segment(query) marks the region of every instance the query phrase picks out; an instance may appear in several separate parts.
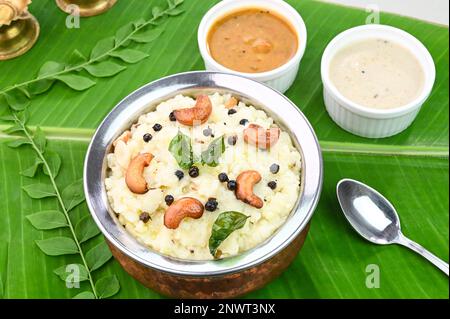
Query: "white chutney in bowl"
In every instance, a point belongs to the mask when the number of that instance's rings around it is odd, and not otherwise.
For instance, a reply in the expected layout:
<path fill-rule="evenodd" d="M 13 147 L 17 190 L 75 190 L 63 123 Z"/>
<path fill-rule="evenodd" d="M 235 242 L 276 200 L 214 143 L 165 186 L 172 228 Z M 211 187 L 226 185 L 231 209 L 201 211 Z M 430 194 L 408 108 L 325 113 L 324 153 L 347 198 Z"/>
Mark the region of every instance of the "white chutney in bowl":
<path fill-rule="evenodd" d="M 401 132 L 411 125 L 418 114 L 422 106 L 431 93 L 435 80 L 436 72 L 433 60 L 429 52 L 421 42 L 407 32 L 393 27 L 382 25 L 364 25 L 347 30 L 335 37 L 327 47 L 322 57 L 321 70 L 325 106 L 331 118 L 342 128 L 356 135 L 372 138 L 380 138 L 392 136 Z"/>

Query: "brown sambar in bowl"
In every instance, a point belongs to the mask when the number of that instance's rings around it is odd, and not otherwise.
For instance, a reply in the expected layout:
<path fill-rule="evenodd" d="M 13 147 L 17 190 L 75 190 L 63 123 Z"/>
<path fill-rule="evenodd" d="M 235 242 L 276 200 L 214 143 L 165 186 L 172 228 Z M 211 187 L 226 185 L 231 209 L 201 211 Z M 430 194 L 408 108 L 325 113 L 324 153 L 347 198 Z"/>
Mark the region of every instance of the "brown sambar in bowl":
<path fill-rule="evenodd" d="M 213 59 L 222 65 L 235 71 L 247 73 L 259 73 L 273 70 L 283 65 L 295 56 L 298 49 L 298 37 L 293 27 L 285 19 L 273 12 L 266 9 L 252 8 L 246 8 L 231 13 L 216 21 L 209 31 L 208 36 L 208 48 Z"/>

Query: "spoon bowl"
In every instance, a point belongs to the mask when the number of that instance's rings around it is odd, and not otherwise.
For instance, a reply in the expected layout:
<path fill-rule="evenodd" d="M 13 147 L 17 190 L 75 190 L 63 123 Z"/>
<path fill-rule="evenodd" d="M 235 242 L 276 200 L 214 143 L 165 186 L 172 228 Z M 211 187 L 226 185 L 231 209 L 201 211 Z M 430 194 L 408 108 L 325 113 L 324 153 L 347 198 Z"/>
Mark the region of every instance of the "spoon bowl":
<path fill-rule="evenodd" d="M 342 209 L 347 219 L 350 223 L 361 236 L 370 241 L 377 244 L 386 245 L 396 243 L 401 232 L 401 228 L 399 218 L 395 209 L 387 199 L 374 189 L 357 181 L 345 179 L 339 182 L 337 188 L 338 199 Z"/>
<path fill-rule="evenodd" d="M 337 196 L 341 207 L 346 218 L 356 231 L 364 238 L 373 243 L 382 245 L 399 244 L 409 248 L 426 258 L 449 276 L 449 265 L 434 255 L 418 244 L 405 237 L 402 233 L 399 216 L 391 203 L 381 194 L 372 188 L 360 182 L 349 179 L 342 179 L 337 186 Z"/>

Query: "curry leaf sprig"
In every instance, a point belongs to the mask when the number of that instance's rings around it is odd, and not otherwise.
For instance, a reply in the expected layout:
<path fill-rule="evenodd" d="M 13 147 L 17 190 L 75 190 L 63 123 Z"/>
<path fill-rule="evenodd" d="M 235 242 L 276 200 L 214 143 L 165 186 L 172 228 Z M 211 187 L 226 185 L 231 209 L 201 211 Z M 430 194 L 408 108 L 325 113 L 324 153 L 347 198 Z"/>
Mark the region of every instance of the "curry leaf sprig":
<path fill-rule="evenodd" d="M 159 26 L 166 17 L 176 16 L 184 12 L 179 7 L 185 0 L 167 0 L 167 7 L 163 9 L 157 6 L 152 9 L 151 19 L 142 19 L 129 23 L 117 30 L 115 36 L 108 37 L 98 42 L 87 57 L 76 49 L 66 63 L 51 61 L 45 62 L 40 69 L 36 77 L 27 81 L 0 89 L 0 107 L 8 106 L 15 111 L 22 111 L 29 105 L 32 98 L 49 91 L 55 82 L 59 81 L 76 91 L 84 91 L 97 84 L 92 78 L 112 77 L 126 69 L 126 64 L 134 64 L 148 57 L 148 54 L 140 50 L 128 48 L 131 43 L 150 43 L 159 37 L 163 31 Z"/>
<path fill-rule="evenodd" d="M 86 216 L 77 221 L 70 215 L 71 211 L 85 200 L 83 189 L 82 180 L 76 181 L 63 188 L 58 185 L 56 180 L 61 168 L 62 161 L 59 154 L 47 148 L 47 140 L 44 133 L 39 127 L 32 133 L 26 125 L 27 119 L 25 111 L 1 117 L 1 119 L 13 125 L 4 131 L 9 134 L 14 134 L 17 138 L 6 144 L 13 149 L 23 146 L 31 147 L 35 154 L 34 162 L 30 167 L 22 171 L 21 175 L 31 178 L 35 177 L 40 168 L 48 178 L 48 182 L 25 185 L 23 189 L 28 196 L 33 199 L 54 198 L 58 201 L 59 210 L 48 210 L 36 212 L 26 217 L 35 229 L 46 230 L 61 228 L 66 229 L 69 236 L 58 236 L 36 241 L 36 245 L 47 255 L 52 256 L 73 255 L 77 254 L 80 258 L 80 263 L 65 265 L 54 270 L 55 274 L 67 283 L 77 284 L 82 281 L 88 281 L 90 285 L 90 290 L 79 293 L 73 298 L 106 298 L 114 295 L 119 291 L 120 286 L 116 276 L 107 276 L 94 281 L 93 272 L 103 266 L 112 256 L 104 240 L 86 252 L 83 244 L 97 236 L 101 233 L 90 216 Z"/>

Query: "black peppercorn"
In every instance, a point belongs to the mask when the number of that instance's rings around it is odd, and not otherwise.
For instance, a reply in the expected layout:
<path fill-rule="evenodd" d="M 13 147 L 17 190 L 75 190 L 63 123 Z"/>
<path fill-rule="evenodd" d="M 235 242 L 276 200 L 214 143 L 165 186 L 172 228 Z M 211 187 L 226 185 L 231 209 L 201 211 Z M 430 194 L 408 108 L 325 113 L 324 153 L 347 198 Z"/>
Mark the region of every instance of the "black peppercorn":
<path fill-rule="evenodd" d="M 175 122 L 176 120 L 176 118 L 174 112 L 171 112 L 169 115 L 169 117 L 170 121 Z"/>
<path fill-rule="evenodd" d="M 162 125 L 160 124 L 156 124 L 153 126 L 153 130 L 156 132 L 160 131 L 162 129 Z"/>
<path fill-rule="evenodd" d="M 228 144 L 233 146 L 236 145 L 238 137 L 235 135 L 228 137 Z"/>
<path fill-rule="evenodd" d="M 203 130 L 203 134 L 206 138 L 207 137 L 212 135 L 212 129 L 208 127 L 209 128 L 207 128 Z"/>
<path fill-rule="evenodd" d="M 151 134 L 147 133 L 143 135 L 143 138 L 144 142 L 148 143 L 149 142 L 152 140 L 153 136 Z"/>
<path fill-rule="evenodd" d="M 234 109 L 229 109 L 228 111 L 228 115 L 232 115 L 238 112 Z"/>
<path fill-rule="evenodd" d="M 192 166 L 189 170 L 189 175 L 193 178 L 195 178 L 199 176 L 199 168 L 195 166 Z"/>
<path fill-rule="evenodd" d="M 216 210 L 218 206 L 218 203 L 216 199 L 214 198 L 209 198 L 206 204 L 205 205 L 205 209 L 208 211 L 212 212 Z"/>
<path fill-rule="evenodd" d="M 184 175 L 184 172 L 180 170 L 177 170 L 175 173 L 175 174 L 178 178 L 179 180 L 183 179 Z"/>
<path fill-rule="evenodd" d="M 170 206 L 174 201 L 174 197 L 171 195 L 166 195 L 165 198 L 165 203 L 168 205 L 166 206 Z"/>
<path fill-rule="evenodd" d="M 235 190 L 237 185 L 236 181 L 232 180 L 230 180 L 229 182 L 228 180 L 227 187 L 230 191 L 234 191 Z"/>
<path fill-rule="evenodd" d="M 208 211 L 213 212 L 216 208 L 213 206 L 215 205 L 210 202 L 207 202 L 205 205 L 205 209 Z"/>
<path fill-rule="evenodd" d="M 272 164 L 270 167 L 270 172 L 274 174 L 277 174 L 279 172 L 280 166 L 277 164 Z"/>
<path fill-rule="evenodd" d="M 239 124 L 245 126 L 249 121 L 247 119 L 244 119 L 240 120 Z"/>
<path fill-rule="evenodd" d="M 273 190 L 276 189 L 277 185 L 278 184 L 274 181 L 270 181 L 267 185 L 269 185 L 267 186 Z"/>
<path fill-rule="evenodd" d="M 139 218 L 142 222 L 147 223 L 151 218 L 149 214 L 150 213 L 144 212 L 140 214 Z"/>
<path fill-rule="evenodd" d="M 218 176 L 219 181 L 223 183 L 226 182 L 228 182 L 229 179 L 226 173 L 220 173 Z"/>

